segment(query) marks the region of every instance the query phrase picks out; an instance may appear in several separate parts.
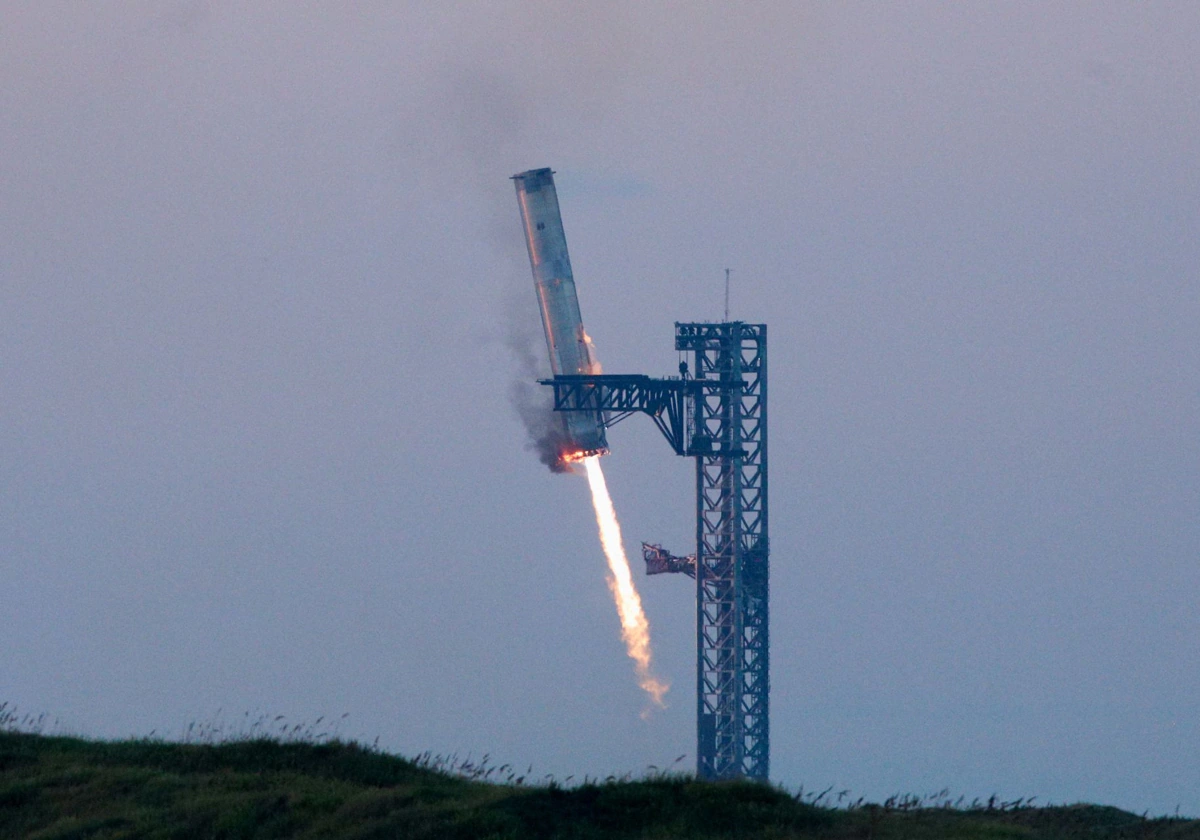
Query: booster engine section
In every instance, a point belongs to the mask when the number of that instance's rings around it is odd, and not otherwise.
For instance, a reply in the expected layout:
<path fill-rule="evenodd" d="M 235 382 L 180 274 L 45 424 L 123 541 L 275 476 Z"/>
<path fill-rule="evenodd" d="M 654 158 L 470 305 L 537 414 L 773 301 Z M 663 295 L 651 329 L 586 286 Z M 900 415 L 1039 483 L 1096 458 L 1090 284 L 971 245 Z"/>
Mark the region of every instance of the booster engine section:
<path fill-rule="evenodd" d="M 526 239 L 553 375 L 583 375 L 600 373 L 600 368 L 583 325 L 563 229 L 552 170 L 544 167 L 513 176 L 522 217 Z M 555 412 L 562 419 L 565 433 L 564 448 L 559 454 L 561 460 L 577 460 L 587 456 L 608 454 L 603 421 L 598 412 Z"/>

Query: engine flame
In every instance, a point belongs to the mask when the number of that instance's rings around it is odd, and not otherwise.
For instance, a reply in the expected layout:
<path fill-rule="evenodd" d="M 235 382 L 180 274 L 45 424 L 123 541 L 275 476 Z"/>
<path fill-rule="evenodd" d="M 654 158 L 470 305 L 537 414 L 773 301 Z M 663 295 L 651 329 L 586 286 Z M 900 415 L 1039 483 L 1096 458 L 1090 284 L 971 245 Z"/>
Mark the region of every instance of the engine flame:
<path fill-rule="evenodd" d="M 649 626 L 633 581 L 629 564 L 624 550 L 620 528 L 597 455 L 589 455 L 582 459 L 591 491 L 602 547 L 607 559 L 610 572 L 608 583 L 613 594 L 622 628 L 622 635 L 629 657 L 634 660 L 639 686 L 647 692 L 658 707 L 665 708 L 664 697 L 670 685 L 652 674 L 652 665 Z"/>

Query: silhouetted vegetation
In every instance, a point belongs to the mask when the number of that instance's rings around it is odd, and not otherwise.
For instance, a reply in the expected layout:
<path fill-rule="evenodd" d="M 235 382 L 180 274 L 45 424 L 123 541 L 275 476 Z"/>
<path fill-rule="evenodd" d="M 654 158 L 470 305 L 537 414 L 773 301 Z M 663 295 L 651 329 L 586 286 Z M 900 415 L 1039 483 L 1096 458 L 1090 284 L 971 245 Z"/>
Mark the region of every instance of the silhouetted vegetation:
<path fill-rule="evenodd" d="M 860 801 L 834 808 L 835 795 L 792 793 L 767 785 L 744 783 L 704 783 L 682 774 L 655 772 L 645 779 L 586 780 L 574 786 L 540 778 L 535 785 L 508 766 L 425 755 L 412 762 L 363 745 L 338 741 L 310 742 L 258 736 L 217 743 L 172 743 L 148 739 L 110 742 L 10 731 L 0 732 L 0 837 L 57 838 L 503 838 L 831 838 L 1114 838 L 1200 839 L 1200 821 L 1171 818 L 1148 819 L 1113 808 L 1085 805 L 1037 808 L 1022 800 L 963 803 L 945 795 L 894 797 L 879 805 Z"/>

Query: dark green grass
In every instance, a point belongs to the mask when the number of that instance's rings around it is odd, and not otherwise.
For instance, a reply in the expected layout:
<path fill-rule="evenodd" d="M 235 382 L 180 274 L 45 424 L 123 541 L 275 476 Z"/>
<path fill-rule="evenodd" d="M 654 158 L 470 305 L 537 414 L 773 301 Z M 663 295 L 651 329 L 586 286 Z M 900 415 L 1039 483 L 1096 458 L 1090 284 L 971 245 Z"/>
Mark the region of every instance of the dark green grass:
<path fill-rule="evenodd" d="M 908 799 L 903 807 L 866 805 L 849 809 L 820 808 L 771 786 L 746 783 L 706 784 L 685 776 L 584 784 L 573 787 L 492 784 L 463 778 L 353 743 L 283 743 L 267 738 L 218 744 L 179 744 L 145 740 L 105 742 L 4 731 L 0 735 L 0 838 L 418 838 L 914 838 L 1090 838 L 1200 839 L 1200 821 L 1142 818 L 1117 809 L 1093 806 L 981 808 L 921 807 Z"/>

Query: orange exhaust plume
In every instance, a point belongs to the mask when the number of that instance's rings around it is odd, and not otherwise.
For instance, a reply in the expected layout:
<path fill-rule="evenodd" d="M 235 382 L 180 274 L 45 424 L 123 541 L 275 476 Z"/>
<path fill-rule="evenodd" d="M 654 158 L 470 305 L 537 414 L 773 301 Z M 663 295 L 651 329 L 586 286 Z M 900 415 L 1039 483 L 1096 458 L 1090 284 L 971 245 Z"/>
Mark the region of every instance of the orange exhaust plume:
<path fill-rule="evenodd" d="M 639 686 L 647 692 L 658 707 L 665 708 L 664 697 L 670 685 L 653 675 L 652 665 L 649 626 L 633 581 L 629 564 L 624 550 L 620 528 L 600 464 L 598 456 L 584 457 L 583 462 L 591 491 L 602 546 L 607 559 L 610 572 L 608 582 L 616 603 L 628 655 L 634 660 Z"/>

